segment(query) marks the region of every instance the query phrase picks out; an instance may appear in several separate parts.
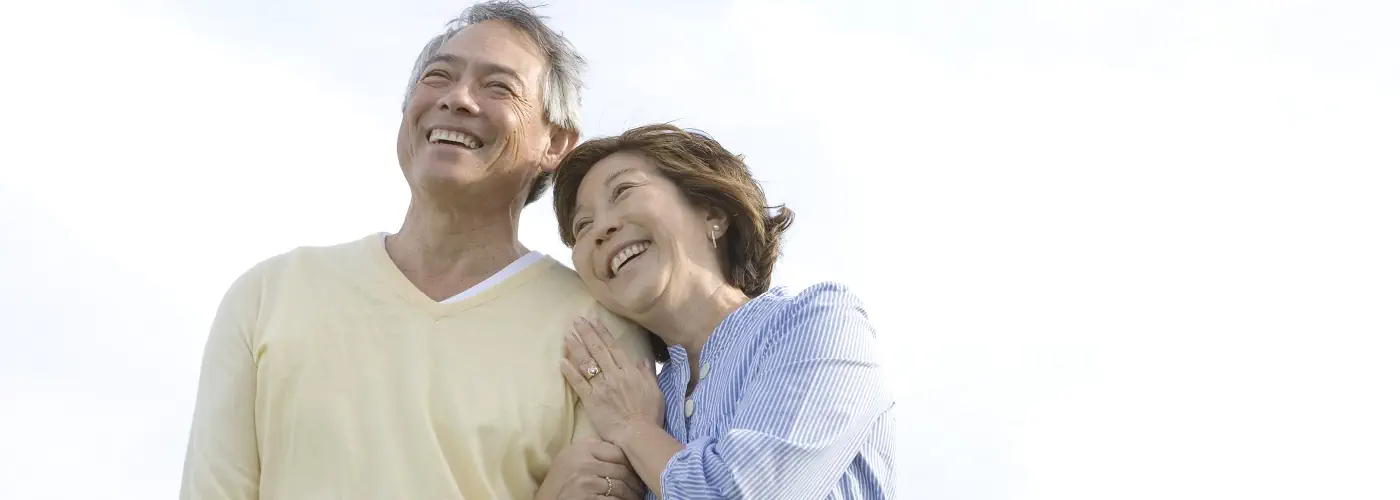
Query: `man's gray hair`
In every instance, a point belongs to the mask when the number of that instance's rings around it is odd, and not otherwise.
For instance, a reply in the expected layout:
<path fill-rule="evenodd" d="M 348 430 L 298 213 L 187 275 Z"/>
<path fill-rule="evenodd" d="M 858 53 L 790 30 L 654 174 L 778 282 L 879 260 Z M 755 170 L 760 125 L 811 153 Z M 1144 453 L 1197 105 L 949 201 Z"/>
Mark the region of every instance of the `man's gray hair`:
<path fill-rule="evenodd" d="M 409 84 L 403 100 L 403 110 L 406 111 L 413 91 L 427 63 L 448 39 L 470 25 L 495 20 L 508 22 L 527 34 L 544 54 L 547 63 L 540 85 L 546 119 L 553 124 L 570 131 L 580 132 L 581 112 L 582 75 L 586 67 L 586 61 L 566 38 L 545 24 L 546 18 L 535 13 L 534 8 L 516 0 L 489 0 L 467 7 L 455 20 L 449 22 L 445 32 L 432 38 L 422 50 L 415 63 Z"/>

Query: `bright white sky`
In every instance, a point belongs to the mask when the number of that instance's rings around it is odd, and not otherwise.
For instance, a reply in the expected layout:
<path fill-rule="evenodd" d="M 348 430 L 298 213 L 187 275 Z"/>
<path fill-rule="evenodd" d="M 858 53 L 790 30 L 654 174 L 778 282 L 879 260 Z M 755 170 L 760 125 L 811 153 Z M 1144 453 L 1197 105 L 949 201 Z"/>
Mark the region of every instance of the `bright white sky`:
<path fill-rule="evenodd" d="M 747 158 L 774 201 L 788 203 L 799 216 L 776 282 L 794 287 L 833 278 L 861 292 L 878 327 L 898 400 L 901 498 L 969 499 L 1398 498 L 1400 460 L 1400 173 L 1400 8 L 1396 2 L 1107 0 L 736 2 L 560 1 L 546 10 L 593 62 L 583 119 L 590 137 L 660 120 L 704 129 Z M 23 2 L 0 16 L 0 304 L 0 499 L 171 498 L 176 492 L 205 332 L 226 285 L 250 264 L 298 245 L 335 243 L 398 227 L 408 195 L 393 156 L 400 96 L 418 47 L 466 3 L 260 0 L 210 4 L 148 0 Z M 527 244 L 568 262 L 546 203 L 528 209 L 521 236 Z"/>

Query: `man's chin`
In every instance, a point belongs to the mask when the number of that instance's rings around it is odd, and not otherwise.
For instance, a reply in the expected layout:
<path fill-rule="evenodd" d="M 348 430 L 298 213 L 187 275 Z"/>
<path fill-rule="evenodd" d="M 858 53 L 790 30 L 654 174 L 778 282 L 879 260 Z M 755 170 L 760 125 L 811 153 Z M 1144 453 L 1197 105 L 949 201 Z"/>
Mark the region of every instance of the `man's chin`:
<path fill-rule="evenodd" d="M 486 159 L 493 156 L 485 148 L 475 149 L 468 149 L 457 146 L 438 144 L 428 144 L 420 158 L 431 164 L 459 165 L 464 164 L 484 164 Z"/>
<path fill-rule="evenodd" d="M 421 188 L 433 193 L 457 193 L 482 183 L 485 176 L 483 170 L 480 166 L 459 165 L 427 165 L 420 169 L 415 177 L 415 187 Z"/>

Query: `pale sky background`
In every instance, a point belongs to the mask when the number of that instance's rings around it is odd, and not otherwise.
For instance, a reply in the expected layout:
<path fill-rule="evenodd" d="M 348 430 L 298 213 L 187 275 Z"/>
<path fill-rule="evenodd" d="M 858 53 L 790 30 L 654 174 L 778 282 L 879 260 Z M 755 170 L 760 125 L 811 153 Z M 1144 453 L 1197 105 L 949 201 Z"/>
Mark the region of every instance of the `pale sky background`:
<path fill-rule="evenodd" d="M 794 2 L 558 1 L 544 10 L 592 61 L 584 118 L 587 137 L 663 120 L 705 130 L 747 158 L 774 202 L 788 203 L 799 215 L 775 281 L 793 287 L 829 279 L 847 282 L 865 298 L 879 333 L 898 402 L 900 498 L 959 499 L 1400 498 L 1400 76 L 1400 2 L 1049 0 Z M 393 154 L 401 94 L 417 49 L 468 1 L 268 0 L 199 3 L 156 1 L 13 2 L 0 9 L 0 495 L 0 499 L 173 499 L 177 490 L 203 343 L 217 302 L 233 278 L 262 258 L 302 245 L 339 243 L 399 225 L 408 194 Z M 568 262 L 546 201 L 529 208 L 521 233 L 526 244 Z"/>

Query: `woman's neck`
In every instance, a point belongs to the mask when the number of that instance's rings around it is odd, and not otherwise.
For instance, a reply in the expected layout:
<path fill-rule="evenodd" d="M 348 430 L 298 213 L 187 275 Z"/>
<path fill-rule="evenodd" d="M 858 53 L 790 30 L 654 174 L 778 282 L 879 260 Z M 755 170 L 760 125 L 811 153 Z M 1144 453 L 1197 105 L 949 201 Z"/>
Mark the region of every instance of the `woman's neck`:
<path fill-rule="evenodd" d="M 689 280 L 694 284 L 671 291 L 670 296 L 662 299 L 656 309 L 643 317 L 637 322 L 660 337 L 668 345 L 682 345 L 690 359 L 697 360 L 706 341 L 725 318 L 750 300 L 743 292 L 715 277 L 708 279 Z"/>

